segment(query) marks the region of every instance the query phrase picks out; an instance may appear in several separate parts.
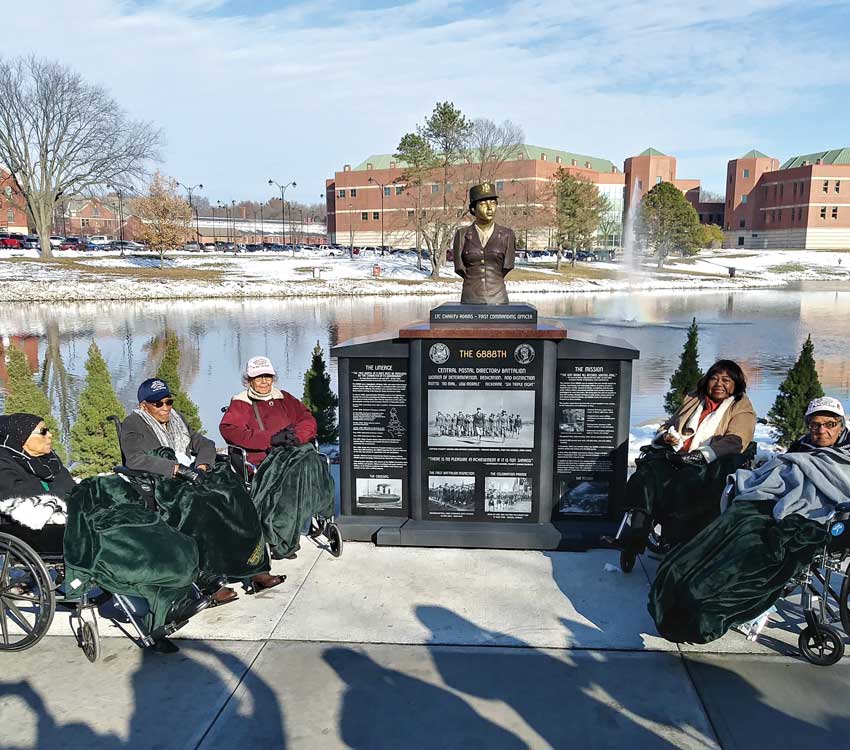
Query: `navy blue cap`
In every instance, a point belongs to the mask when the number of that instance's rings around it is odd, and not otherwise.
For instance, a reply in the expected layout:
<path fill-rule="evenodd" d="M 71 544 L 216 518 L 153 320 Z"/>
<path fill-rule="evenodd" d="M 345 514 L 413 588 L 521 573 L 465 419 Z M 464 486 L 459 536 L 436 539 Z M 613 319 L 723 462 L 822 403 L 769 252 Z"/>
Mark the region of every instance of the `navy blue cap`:
<path fill-rule="evenodd" d="M 137 394 L 138 402 L 156 402 L 164 398 L 172 396 L 167 384 L 162 379 L 156 378 L 149 378 L 140 384 Z"/>

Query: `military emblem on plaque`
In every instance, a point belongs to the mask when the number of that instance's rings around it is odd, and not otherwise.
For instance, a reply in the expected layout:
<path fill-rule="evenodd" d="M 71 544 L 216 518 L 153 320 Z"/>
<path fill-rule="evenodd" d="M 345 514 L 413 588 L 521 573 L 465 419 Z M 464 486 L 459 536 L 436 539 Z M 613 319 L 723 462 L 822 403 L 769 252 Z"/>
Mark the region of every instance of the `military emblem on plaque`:
<path fill-rule="evenodd" d="M 514 357 L 517 363 L 524 365 L 530 364 L 535 359 L 535 352 L 532 346 L 524 343 L 517 346 L 514 351 Z"/>
<path fill-rule="evenodd" d="M 431 346 L 429 352 L 429 359 L 436 364 L 443 364 L 449 359 L 450 351 L 446 345 L 441 343 L 436 343 Z"/>

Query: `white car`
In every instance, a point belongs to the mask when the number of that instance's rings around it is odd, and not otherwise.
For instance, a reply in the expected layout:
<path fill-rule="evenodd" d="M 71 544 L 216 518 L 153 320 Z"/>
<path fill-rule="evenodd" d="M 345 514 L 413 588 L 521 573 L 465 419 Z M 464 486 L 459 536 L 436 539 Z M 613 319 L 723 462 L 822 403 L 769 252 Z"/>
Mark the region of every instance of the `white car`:
<path fill-rule="evenodd" d="M 103 246 L 108 245 L 111 241 L 107 236 L 103 235 L 97 235 L 88 237 L 88 244 L 96 246 Z"/>
<path fill-rule="evenodd" d="M 52 235 L 49 239 L 51 247 L 57 248 L 65 241 L 65 237 L 57 235 Z"/>

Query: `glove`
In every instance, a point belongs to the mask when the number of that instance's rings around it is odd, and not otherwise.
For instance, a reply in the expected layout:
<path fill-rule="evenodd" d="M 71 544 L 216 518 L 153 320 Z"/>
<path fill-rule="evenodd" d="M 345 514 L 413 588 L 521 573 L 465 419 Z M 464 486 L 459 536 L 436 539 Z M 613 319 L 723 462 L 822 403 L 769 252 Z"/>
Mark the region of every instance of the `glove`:
<path fill-rule="evenodd" d="M 191 467 L 180 464 L 178 464 L 174 476 L 176 478 L 184 480 L 196 485 L 202 484 L 205 478 L 205 473 Z"/>
<path fill-rule="evenodd" d="M 293 447 L 299 444 L 293 426 L 289 426 L 276 433 L 271 437 L 271 445 L 275 447 Z"/>
<path fill-rule="evenodd" d="M 707 462 L 703 453 L 698 450 L 694 450 L 687 453 L 678 453 L 674 454 L 674 458 L 679 465 L 696 467 L 705 465 Z"/>

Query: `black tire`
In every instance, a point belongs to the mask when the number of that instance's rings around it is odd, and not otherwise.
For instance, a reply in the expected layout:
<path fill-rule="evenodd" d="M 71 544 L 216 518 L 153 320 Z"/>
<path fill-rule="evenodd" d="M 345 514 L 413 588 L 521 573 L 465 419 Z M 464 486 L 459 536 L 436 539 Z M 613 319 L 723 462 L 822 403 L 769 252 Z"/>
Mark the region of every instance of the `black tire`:
<path fill-rule="evenodd" d="M 848 605 L 848 600 L 850 597 L 850 569 L 845 571 L 844 578 L 839 595 L 839 611 L 841 624 L 846 635 L 850 636 L 850 608 Z"/>
<path fill-rule="evenodd" d="M 840 633 L 833 627 L 821 624 L 817 626 L 817 630 L 809 626 L 803 629 L 798 638 L 798 645 L 801 652 L 807 661 L 818 666 L 830 666 L 838 662 L 844 654 L 844 643 Z"/>
<path fill-rule="evenodd" d="M 627 574 L 633 572 L 637 557 L 637 553 L 633 550 L 625 549 L 620 552 L 620 566 L 622 571 Z"/>
<path fill-rule="evenodd" d="M 324 533 L 324 524 L 318 521 L 317 517 L 312 517 L 310 523 L 310 527 L 308 532 L 308 536 L 312 539 L 316 539 Z"/>
<path fill-rule="evenodd" d="M 343 550 L 343 541 L 338 526 L 334 523 L 330 523 L 325 526 L 325 535 L 328 541 L 331 554 L 338 559 L 341 555 Z"/>
<path fill-rule="evenodd" d="M 31 547 L 15 537 L 0 532 L 0 651 L 23 651 L 37 644 L 48 631 L 53 619 L 56 607 L 56 601 L 52 580 L 45 565 L 37 553 Z"/>
<path fill-rule="evenodd" d="M 98 661 L 101 652 L 99 632 L 95 621 L 83 621 L 78 636 L 79 644 L 84 654 L 90 663 L 94 663 Z"/>

